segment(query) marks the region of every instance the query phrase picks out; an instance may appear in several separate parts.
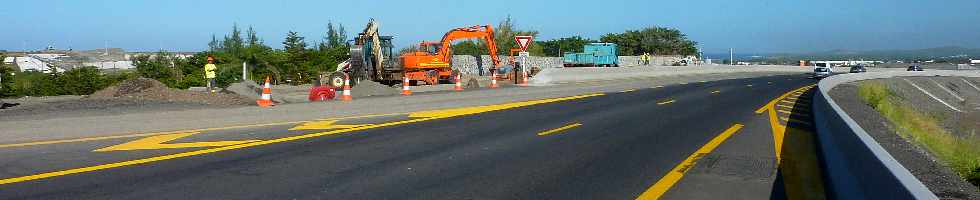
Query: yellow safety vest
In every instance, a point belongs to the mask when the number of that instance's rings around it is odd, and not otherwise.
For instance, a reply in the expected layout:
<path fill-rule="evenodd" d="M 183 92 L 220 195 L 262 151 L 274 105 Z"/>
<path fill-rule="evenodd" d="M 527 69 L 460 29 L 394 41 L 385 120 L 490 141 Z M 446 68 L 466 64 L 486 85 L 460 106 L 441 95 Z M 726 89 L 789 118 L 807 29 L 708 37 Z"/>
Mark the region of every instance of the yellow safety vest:
<path fill-rule="evenodd" d="M 204 67 L 205 74 L 205 78 L 209 79 L 216 78 L 216 74 L 215 72 L 217 68 L 216 67 L 214 64 L 206 64 Z"/>

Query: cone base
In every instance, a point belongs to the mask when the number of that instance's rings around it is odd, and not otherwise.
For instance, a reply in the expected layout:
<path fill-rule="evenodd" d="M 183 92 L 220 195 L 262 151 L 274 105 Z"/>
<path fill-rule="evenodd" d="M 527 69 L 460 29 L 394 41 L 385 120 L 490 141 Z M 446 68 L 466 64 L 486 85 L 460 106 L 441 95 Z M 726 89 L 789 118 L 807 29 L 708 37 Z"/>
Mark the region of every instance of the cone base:
<path fill-rule="evenodd" d="M 261 107 L 266 107 L 275 106 L 275 104 L 270 100 L 256 100 L 256 103 Z"/>

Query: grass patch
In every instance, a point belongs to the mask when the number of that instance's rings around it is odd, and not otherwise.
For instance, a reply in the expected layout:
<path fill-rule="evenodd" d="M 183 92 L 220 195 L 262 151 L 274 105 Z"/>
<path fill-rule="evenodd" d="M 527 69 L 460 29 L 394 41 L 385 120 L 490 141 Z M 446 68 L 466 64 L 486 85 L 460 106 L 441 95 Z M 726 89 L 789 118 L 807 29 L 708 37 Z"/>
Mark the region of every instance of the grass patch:
<path fill-rule="evenodd" d="M 959 138 L 951 134 L 940 125 L 940 121 L 935 117 L 918 111 L 904 103 L 883 83 L 876 81 L 866 81 L 859 84 L 859 96 L 892 123 L 901 137 L 919 146 L 923 147 L 944 162 L 962 177 L 980 189 L 980 143 L 975 142 L 978 138 Z"/>

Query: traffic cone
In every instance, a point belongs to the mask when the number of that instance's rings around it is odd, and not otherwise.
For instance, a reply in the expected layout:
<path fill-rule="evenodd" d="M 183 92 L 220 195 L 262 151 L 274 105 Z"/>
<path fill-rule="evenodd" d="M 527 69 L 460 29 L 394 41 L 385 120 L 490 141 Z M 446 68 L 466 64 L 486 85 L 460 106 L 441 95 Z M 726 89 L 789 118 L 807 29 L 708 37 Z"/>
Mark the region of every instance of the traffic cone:
<path fill-rule="evenodd" d="M 348 101 L 352 100 L 350 84 L 349 76 L 345 75 L 343 92 L 342 99 L 344 101 Z"/>
<path fill-rule="evenodd" d="M 274 106 L 274 104 L 271 99 L 271 88 L 270 79 L 271 78 L 267 77 L 264 85 L 262 94 L 260 99 L 256 100 L 257 104 L 261 107 L 265 107 Z"/>
<path fill-rule="evenodd" d="M 412 93 L 410 87 L 410 82 L 408 78 L 409 77 L 404 77 L 402 95 L 406 95 L 404 96 L 411 95 Z"/>
<path fill-rule="evenodd" d="M 491 79 L 490 86 L 488 87 L 492 88 L 496 88 L 498 87 L 496 77 L 496 71 L 495 71 L 491 73 Z"/>
<path fill-rule="evenodd" d="M 455 78 L 455 85 L 454 90 L 457 91 L 462 91 L 463 89 L 461 82 L 461 76 L 462 75 L 458 74 L 457 75 Z"/>

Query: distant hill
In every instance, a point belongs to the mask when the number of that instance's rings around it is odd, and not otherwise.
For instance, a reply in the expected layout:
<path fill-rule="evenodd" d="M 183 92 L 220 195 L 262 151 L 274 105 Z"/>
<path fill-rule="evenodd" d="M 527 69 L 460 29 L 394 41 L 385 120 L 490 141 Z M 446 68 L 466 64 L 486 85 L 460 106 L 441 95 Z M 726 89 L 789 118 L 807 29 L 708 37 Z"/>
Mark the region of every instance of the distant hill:
<path fill-rule="evenodd" d="M 980 48 L 969 48 L 953 46 L 941 47 L 922 49 L 904 50 L 878 50 L 858 51 L 841 49 L 822 52 L 798 54 L 773 54 L 766 57 L 771 59 L 786 59 L 825 60 L 858 60 L 862 59 L 867 60 L 920 60 L 943 59 L 959 59 L 980 58 Z"/>

